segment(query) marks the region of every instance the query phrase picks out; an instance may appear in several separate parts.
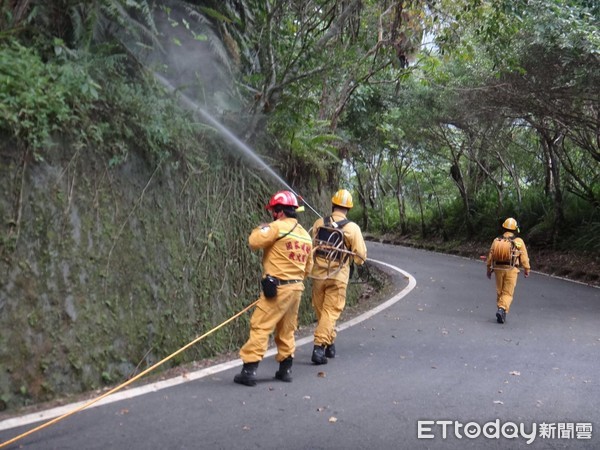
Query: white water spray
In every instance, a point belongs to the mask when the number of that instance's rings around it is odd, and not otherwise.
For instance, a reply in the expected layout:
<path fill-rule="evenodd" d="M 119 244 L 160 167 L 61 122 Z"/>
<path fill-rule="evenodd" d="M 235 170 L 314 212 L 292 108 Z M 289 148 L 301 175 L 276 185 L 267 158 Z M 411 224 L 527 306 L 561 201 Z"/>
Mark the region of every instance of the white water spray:
<path fill-rule="evenodd" d="M 192 110 L 197 112 L 208 122 L 212 125 L 225 137 L 237 146 L 250 159 L 264 169 L 274 178 L 291 192 L 300 197 L 289 185 L 285 180 L 281 177 L 269 166 L 246 144 L 228 129 L 192 100 L 184 94 L 177 91 L 173 85 L 166 79 L 160 75 L 155 73 L 154 76 L 170 91 L 178 94 L 186 105 Z M 317 216 L 322 217 L 319 213 L 302 198 L 305 205 L 309 207 Z"/>

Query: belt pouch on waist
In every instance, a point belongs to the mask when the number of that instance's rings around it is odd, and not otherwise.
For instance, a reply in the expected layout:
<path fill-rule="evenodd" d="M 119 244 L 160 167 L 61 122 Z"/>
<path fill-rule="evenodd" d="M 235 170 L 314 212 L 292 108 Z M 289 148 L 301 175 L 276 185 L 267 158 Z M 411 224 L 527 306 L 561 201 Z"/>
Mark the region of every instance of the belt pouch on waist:
<path fill-rule="evenodd" d="M 274 298 L 277 294 L 277 286 L 278 282 L 277 279 L 269 275 L 267 275 L 261 280 L 261 284 L 264 295 L 267 298 Z"/>

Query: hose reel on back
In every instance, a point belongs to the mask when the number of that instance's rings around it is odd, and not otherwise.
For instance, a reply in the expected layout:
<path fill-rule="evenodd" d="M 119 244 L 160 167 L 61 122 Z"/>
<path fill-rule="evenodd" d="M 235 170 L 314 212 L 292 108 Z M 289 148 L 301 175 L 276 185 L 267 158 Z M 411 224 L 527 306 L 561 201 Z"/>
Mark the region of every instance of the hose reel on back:
<path fill-rule="evenodd" d="M 519 246 L 512 237 L 499 236 L 493 242 L 491 251 L 492 269 L 497 270 L 510 270 L 514 268 L 520 255 Z"/>
<path fill-rule="evenodd" d="M 370 278 L 370 274 L 364 260 L 359 270 L 355 271 L 360 275 L 356 281 L 352 280 L 354 272 L 354 257 L 362 258 L 346 246 L 342 228 L 350 221 L 345 219 L 335 223 L 330 217 L 326 217 L 322 226 L 320 226 L 313 240 L 313 245 L 312 256 L 314 265 L 324 270 L 327 274 L 319 279 L 327 279 L 331 278 L 345 268 L 346 264 L 350 264 L 350 283 L 366 283 Z"/>

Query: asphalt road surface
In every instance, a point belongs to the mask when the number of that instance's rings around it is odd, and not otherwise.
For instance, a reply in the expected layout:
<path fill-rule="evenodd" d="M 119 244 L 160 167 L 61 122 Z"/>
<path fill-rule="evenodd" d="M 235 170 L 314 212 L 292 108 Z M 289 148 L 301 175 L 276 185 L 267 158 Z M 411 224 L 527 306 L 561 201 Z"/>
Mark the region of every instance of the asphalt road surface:
<path fill-rule="evenodd" d="M 232 383 L 233 376 L 240 371 L 239 360 L 172 381 L 172 386 L 156 385 L 146 387 L 147 394 L 126 398 L 117 392 L 112 402 L 86 409 L 5 447 L 11 449 L 280 449 L 517 449 L 599 449 L 600 441 L 600 289 L 532 273 L 528 279 L 519 278 L 513 306 L 505 324 L 496 323 L 494 282 L 485 278 L 485 266 L 479 261 L 369 242 L 369 259 L 391 274 L 399 292 L 374 313 L 341 325 L 336 344 L 338 356 L 322 367 L 310 364 L 311 338 L 301 340 L 295 358 L 292 383 L 282 383 L 272 378 L 277 369 L 272 350 L 258 368 L 259 384 L 252 388 Z M 0 444 L 44 422 L 29 423 L 22 417 L 0 422 Z"/>

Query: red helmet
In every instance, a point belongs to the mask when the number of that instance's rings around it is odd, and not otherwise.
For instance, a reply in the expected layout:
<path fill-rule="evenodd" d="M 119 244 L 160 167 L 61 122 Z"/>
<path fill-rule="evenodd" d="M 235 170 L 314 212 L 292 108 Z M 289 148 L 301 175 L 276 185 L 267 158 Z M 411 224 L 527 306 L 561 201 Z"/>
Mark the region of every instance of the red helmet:
<path fill-rule="evenodd" d="M 280 191 L 272 196 L 268 204 L 265 208 L 269 210 L 273 209 L 276 205 L 290 206 L 295 208 L 299 208 L 298 201 L 296 195 L 289 191 Z"/>

